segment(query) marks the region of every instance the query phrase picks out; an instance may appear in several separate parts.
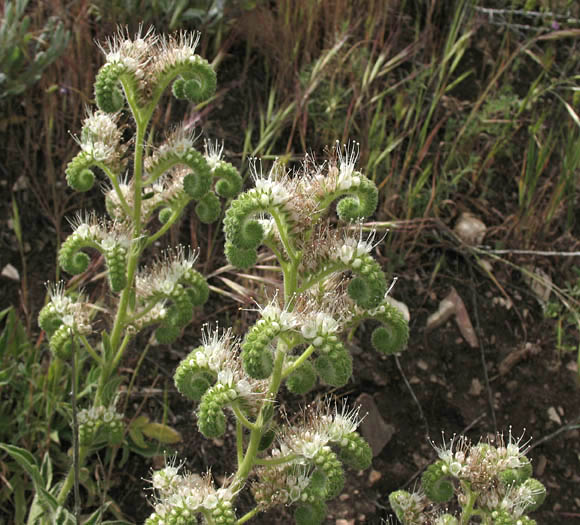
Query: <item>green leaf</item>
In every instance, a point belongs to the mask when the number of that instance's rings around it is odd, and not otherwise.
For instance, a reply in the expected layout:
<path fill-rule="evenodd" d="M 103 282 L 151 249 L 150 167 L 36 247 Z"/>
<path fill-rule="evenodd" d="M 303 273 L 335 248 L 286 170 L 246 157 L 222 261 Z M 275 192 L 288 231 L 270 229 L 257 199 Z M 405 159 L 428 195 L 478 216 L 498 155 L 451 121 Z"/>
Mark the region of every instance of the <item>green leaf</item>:
<path fill-rule="evenodd" d="M 147 444 L 144 439 L 143 436 L 141 429 L 131 425 L 129 428 L 129 435 L 132 440 L 138 447 L 142 448 L 146 448 Z"/>
<path fill-rule="evenodd" d="M 38 492 L 37 486 L 44 489 L 44 482 L 36 459 L 29 451 L 13 445 L 5 444 L 0 444 L 0 449 L 2 449 L 24 469 L 31 478 L 35 486 L 35 488 Z"/>
<path fill-rule="evenodd" d="M 146 425 L 143 429 L 143 433 L 148 437 L 156 440 L 162 443 L 167 444 L 174 444 L 180 442 L 182 438 L 179 432 L 171 427 L 167 425 L 160 423 L 151 422 Z"/>

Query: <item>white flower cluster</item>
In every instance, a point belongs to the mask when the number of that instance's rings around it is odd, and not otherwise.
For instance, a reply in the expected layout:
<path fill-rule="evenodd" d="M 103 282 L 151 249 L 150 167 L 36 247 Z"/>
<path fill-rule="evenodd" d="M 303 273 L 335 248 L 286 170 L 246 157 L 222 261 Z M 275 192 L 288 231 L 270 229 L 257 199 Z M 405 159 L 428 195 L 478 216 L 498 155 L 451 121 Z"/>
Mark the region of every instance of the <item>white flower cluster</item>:
<path fill-rule="evenodd" d="M 311 339 L 313 346 L 318 346 L 322 345 L 325 339 L 329 337 L 331 341 L 337 341 L 338 339 L 335 334 L 341 329 L 340 323 L 328 313 L 321 311 L 315 312 L 309 315 L 306 315 L 301 328 L 301 332 L 304 338 L 310 341 Z"/>
<path fill-rule="evenodd" d="M 198 59 L 195 51 L 199 42 L 201 34 L 198 32 L 192 32 L 182 31 L 176 36 L 162 37 L 159 41 L 159 46 L 158 55 L 153 66 L 155 74 L 157 71 L 161 72 L 167 68 L 174 67 L 180 64 L 195 63 Z"/>
<path fill-rule="evenodd" d="M 346 436 L 355 431 L 361 421 L 358 414 L 358 410 L 348 410 L 344 404 L 339 413 L 338 406 L 327 403 L 308 408 L 304 415 L 303 424 L 290 427 L 281 438 L 279 448 L 272 450 L 272 456 L 283 456 L 292 453 L 307 459 L 313 459 L 320 450 L 328 447 L 330 442 L 344 446 Z"/>
<path fill-rule="evenodd" d="M 375 236 L 375 232 L 373 232 L 364 240 L 362 236 L 362 228 L 358 239 L 351 236 L 345 236 L 341 243 L 334 248 L 333 258 L 356 269 L 360 268 L 363 263 L 361 257 L 371 252 L 376 245 L 374 241 Z"/>
<path fill-rule="evenodd" d="M 55 314 L 62 322 L 66 326 L 75 330 L 81 334 L 87 334 L 91 332 L 90 317 L 90 312 L 88 306 L 81 295 L 74 300 L 65 294 L 64 284 L 61 282 L 49 288 L 50 301 L 46 308 L 50 313 Z"/>
<path fill-rule="evenodd" d="M 221 161 L 224 147 L 223 140 L 220 146 L 218 141 L 213 142 L 209 140 L 204 140 L 205 152 L 205 156 L 206 160 L 212 171 L 214 171 Z"/>
<path fill-rule="evenodd" d="M 122 415 L 117 412 L 114 406 L 105 407 L 103 406 L 93 406 L 90 408 L 79 411 L 77 415 L 77 420 L 79 425 L 91 427 L 92 426 L 101 423 L 110 424 L 114 422 L 120 422 L 122 419 Z"/>
<path fill-rule="evenodd" d="M 267 322 L 270 323 L 275 330 L 286 331 L 293 330 L 299 323 L 299 319 L 295 314 L 284 309 L 281 309 L 275 299 L 266 306 L 260 310 L 261 318 L 256 324 L 258 326 L 262 325 Z"/>
<path fill-rule="evenodd" d="M 236 494 L 231 488 L 227 487 L 216 489 L 209 473 L 203 476 L 189 473 L 179 474 L 180 466 L 169 466 L 153 474 L 153 488 L 159 492 L 158 500 L 154 506 L 155 513 L 159 519 L 164 520 L 179 515 L 184 518 L 189 517 L 193 518 L 195 514 L 204 510 L 212 511 L 222 502 L 230 503 Z"/>
<path fill-rule="evenodd" d="M 73 235 L 85 241 L 92 242 L 106 252 L 115 246 L 120 245 L 126 249 L 130 248 L 132 237 L 130 234 L 120 222 L 116 221 L 110 221 L 98 218 L 95 213 L 92 212 L 86 215 L 79 214 L 71 222 L 73 229 Z"/>
<path fill-rule="evenodd" d="M 88 114 L 83 123 L 83 127 L 79 144 L 82 150 L 92 156 L 95 161 L 110 164 L 115 164 L 119 159 L 122 149 L 120 145 L 122 135 L 117 126 L 118 114 L 108 114 L 98 110 Z"/>
<path fill-rule="evenodd" d="M 452 476 L 478 483 L 486 483 L 486 481 L 495 479 L 499 474 L 507 469 L 518 469 L 525 465 L 527 461 L 524 454 L 519 445 L 519 441 L 514 441 L 510 431 L 508 444 L 504 447 L 503 438 L 499 436 L 500 444 L 496 447 L 488 443 L 480 443 L 473 445 L 465 438 L 461 437 L 457 439 L 453 438 L 447 446 L 444 442 L 442 447 L 435 447 L 440 459 L 444 462 L 445 467 Z"/>
<path fill-rule="evenodd" d="M 127 32 L 121 30 L 112 38 L 107 40 L 105 48 L 102 49 L 108 63 L 121 65 L 127 70 L 133 73 L 136 78 L 141 79 L 144 77 L 144 71 L 151 58 L 151 49 L 157 45 L 159 39 L 151 27 L 143 36 L 141 27 L 133 39 Z"/>
<path fill-rule="evenodd" d="M 151 270 L 145 269 L 136 276 L 136 291 L 138 295 L 146 297 L 159 293 L 165 296 L 170 296 L 176 291 L 181 280 L 185 278 L 188 272 L 192 270 L 197 259 L 198 252 L 190 249 L 186 250 L 182 245 L 173 250 L 168 250 L 164 255 Z"/>
<path fill-rule="evenodd" d="M 336 188 L 342 191 L 359 186 L 361 182 L 360 174 L 355 171 L 355 167 L 358 160 L 360 149 L 360 144 L 356 142 L 343 145 L 341 149 L 340 144 L 337 140 L 336 145 L 336 150 L 338 157 L 338 175 L 336 178 Z"/>
<path fill-rule="evenodd" d="M 251 173 L 256 187 L 248 191 L 248 195 L 250 195 L 258 201 L 263 207 L 284 205 L 293 197 L 293 193 L 287 188 L 284 178 L 287 176 L 283 173 L 283 169 L 276 161 L 266 177 L 262 174 L 261 163 L 258 168 L 258 163 L 256 159 L 252 159 L 250 163 Z"/>

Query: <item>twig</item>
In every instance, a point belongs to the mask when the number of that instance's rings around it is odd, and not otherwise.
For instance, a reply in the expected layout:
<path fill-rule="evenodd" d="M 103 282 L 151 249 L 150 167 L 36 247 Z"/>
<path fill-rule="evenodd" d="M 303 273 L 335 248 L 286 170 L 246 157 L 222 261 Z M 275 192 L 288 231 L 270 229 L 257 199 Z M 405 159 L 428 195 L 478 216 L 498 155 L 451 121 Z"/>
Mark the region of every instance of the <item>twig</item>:
<path fill-rule="evenodd" d="M 421 404 L 415 394 L 414 391 L 405 374 L 400 363 L 400 360 L 396 354 L 394 357 L 398 369 L 414 401 L 418 408 L 420 418 L 425 428 L 425 434 L 427 438 L 430 433 L 428 423 L 424 415 Z"/>
<path fill-rule="evenodd" d="M 543 437 L 538 440 L 532 445 L 528 446 L 527 452 L 542 444 L 552 439 L 561 433 L 566 431 L 580 428 L 580 417 L 577 417 L 576 419 L 569 423 L 561 427 L 555 431 Z"/>
<path fill-rule="evenodd" d="M 495 250 L 483 248 L 479 248 L 479 251 L 483 253 L 498 254 L 498 255 L 505 254 L 515 254 L 532 255 L 547 256 L 570 257 L 580 257 L 580 251 L 570 252 L 539 251 L 531 250 L 509 249 L 499 250 Z"/>
<path fill-rule="evenodd" d="M 481 361 L 484 377 L 492 421 L 495 433 L 497 433 L 497 423 L 495 411 L 493 404 L 493 397 L 485 357 L 485 346 L 483 340 L 481 326 L 478 312 L 477 301 L 475 290 L 475 287 L 472 287 L 472 303 L 473 313 L 475 320 L 475 328 L 479 344 Z M 472 265 L 468 264 L 471 281 L 474 282 L 474 278 Z"/>

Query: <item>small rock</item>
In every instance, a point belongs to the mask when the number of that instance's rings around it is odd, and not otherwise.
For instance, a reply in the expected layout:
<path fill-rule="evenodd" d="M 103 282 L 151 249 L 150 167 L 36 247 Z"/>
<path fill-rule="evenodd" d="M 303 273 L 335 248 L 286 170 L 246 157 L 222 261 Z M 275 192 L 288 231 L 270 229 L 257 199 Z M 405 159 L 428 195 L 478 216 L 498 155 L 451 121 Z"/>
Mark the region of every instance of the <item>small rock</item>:
<path fill-rule="evenodd" d="M 378 481 L 382 478 L 382 473 L 376 470 L 372 469 L 368 477 L 369 485 L 372 486 Z"/>
<path fill-rule="evenodd" d="M 337 525 L 355 525 L 355 519 L 337 519 L 335 523 Z"/>
<path fill-rule="evenodd" d="M 372 396 L 363 392 L 354 403 L 360 407 L 360 415 L 365 416 L 360 425 L 360 430 L 362 435 L 370 445 L 373 452 L 373 456 L 377 456 L 391 439 L 395 432 L 395 427 L 385 422 Z"/>
<path fill-rule="evenodd" d="M 481 220 L 471 213 L 467 212 L 463 212 L 460 216 L 454 228 L 454 231 L 460 239 L 469 245 L 477 245 L 481 244 L 485 236 L 487 227 Z"/>
<path fill-rule="evenodd" d="M 342 493 L 339 497 L 340 501 L 345 501 L 349 499 L 350 499 L 350 495 L 347 493 Z"/>
<path fill-rule="evenodd" d="M 20 281 L 20 276 L 18 271 L 13 265 L 9 264 L 6 264 L 2 270 L 1 275 L 15 281 Z"/>
<path fill-rule="evenodd" d="M 478 378 L 473 378 L 471 382 L 471 385 L 468 394 L 474 397 L 479 397 L 483 389 L 483 387 L 481 383 Z"/>
<path fill-rule="evenodd" d="M 416 363 L 419 368 L 424 371 L 428 370 L 429 366 L 427 362 L 422 359 L 419 359 Z"/>
<path fill-rule="evenodd" d="M 553 406 L 548 408 L 547 412 L 549 420 L 550 420 L 560 425 L 562 424 L 561 418 L 555 408 Z"/>

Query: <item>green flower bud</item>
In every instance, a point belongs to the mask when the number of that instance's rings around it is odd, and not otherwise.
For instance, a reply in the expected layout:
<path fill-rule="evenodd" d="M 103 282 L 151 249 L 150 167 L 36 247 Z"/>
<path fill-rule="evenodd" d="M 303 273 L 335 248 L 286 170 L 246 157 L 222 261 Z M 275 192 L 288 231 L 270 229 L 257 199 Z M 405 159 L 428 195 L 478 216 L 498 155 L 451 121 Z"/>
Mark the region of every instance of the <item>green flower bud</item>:
<path fill-rule="evenodd" d="M 178 94 L 183 94 L 185 98 L 194 103 L 201 103 L 212 97 L 216 90 L 217 80 L 215 72 L 207 60 L 197 55 L 185 65 L 181 67 L 185 69 L 181 74 L 184 80 L 183 84 L 177 89 Z"/>
<path fill-rule="evenodd" d="M 39 313 L 38 318 L 38 323 L 42 330 L 44 330 L 50 338 L 54 333 L 62 324 L 61 314 L 57 312 L 53 304 L 50 302 L 43 307 Z"/>
<path fill-rule="evenodd" d="M 174 380 L 176 387 L 181 394 L 196 402 L 200 401 L 204 393 L 214 384 L 216 377 L 215 373 L 206 368 L 200 367 L 195 363 L 194 355 L 199 349 L 195 349 L 180 363 L 174 375 Z"/>
<path fill-rule="evenodd" d="M 186 98 L 186 96 L 184 90 L 185 80 L 182 78 L 178 78 L 173 82 L 172 87 L 172 92 L 175 98 L 179 100 L 182 100 Z"/>
<path fill-rule="evenodd" d="M 200 199 L 210 191 L 212 180 L 211 175 L 208 168 L 208 170 L 201 170 L 187 174 L 183 180 L 183 187 L 185 192 L 192 198 L 196 200 Z"/>
<path fill-rule="evenodd" d="M 340 494 L 344 486 L 344 473 L 342 465 L 337 456 L 329 447 L 324 446 L 314 455 L 313 462 L 319 475 L 323 473 L 324 485 L 323 499 L 328 500 L 333 499 Z"/>
<path fill-rule="evenodd" d="M 88 246 L 92 247 L 96 247 L 95 243 L 91 242 L 73 232 L 65 241 L 60 248 L 58 257 L 59 263 L 62 269 L 67 272 L 74 275 L 82 273 L 87 270 L 90 260 L 88 255 L 80 251 L 83 248 Z"/>
<path fill-rule="evenodd" d="M 423 499 L 420 494 L 414 493 L 413 494 L 403 490 L 399 490 L 389 494 L 389 502 L 399 521 L 404 524 L 410 524 L 421 523 L 420 518 L 425 505 Z"/>
<path fill-rule="evenodd" d="M 356 432 L 352 432 L 344 436 L 343 440 L 338 444 L 340 448 L 339 459 L 344 463 L 354 469 L 361 470 L 368 468 L 372 464 L 373 453 L 371 448 L 367 441 Z"/>
<path fill-rule="evenodd" d="M 344 386 L 348 381 L 352 374 L 352 358 L 344 346 L 339 342 L 327 353 L 320 354 L 316 359 L 314 365 L 322 381 L 331 386 L 338 387 Z"/>
<path fill-rule="evenodd" d="M 246 249 L 244 248 L 238 248 L 231 243 L 226 241 L 225 246 L 225 254 L 229 263 L 235 267 L 242 269 L 247 269 L 255 265 L 257 261 L 257 253 L 255 249 L 251 248 Z"/>
<path fill-rule="evenodd" d="M 289 391 L 295 394 L 302 395 L 310 391 L 315 385 L 317 377 L 316 371 L 310 360 L 306 360 L 287 377 L 286 381 L 286 385 Z"/>
<path fill-rule="evenodd" d="M 214 193 L 210 191 L 205 194 L 202 198 L 200 198 L 195 208 L 195 211 L 200 221 L 205 224 L 209 224 L 215 222 L 219 218 L 221 210 L 221 205 L 219 199 Z"/>
<path fill-rule="evenodd" d="M 61 359 L 66 360 L 72 355 L 72 340 L 71 327 L 62 324 L 53 334 L 49 341 L 49 347 L 53 355 Z"/>
<path fill-rule="evenodd" d="M 325 503 L 321 501 L 314 502 L 311 502 L 298 505 L 294 512 L 294 518 L 297 525 L 319 525 L 323 523 L 326 517 L 327 509 Z"/>
<path fill-rule="evenodd" d="M 444 461 L 438 460 L 427 468 L 423 474 L 421 480 L 422 487 L 427 497 L 434 502 L 439 503 L 447 502 L 453 497 L 454 491 L 453 483 L 449 481 L 448 476 L 449 476 Z"/>
<path fill-rule="evenodd" d="M 360 185 L 356 188 L 350 188 L 352 193 L 354 189 L 355 194 L 344 198 L 337 203 L 337 213 L 340 219 L 349 222 L 367 218 L 375 212 L 378 202 L 378 191 L 375 184 L 370 180 L 358 172 L 355 173 L 360 177 Z"/>
<path fill-rule="evenodd" d="M 203 395 L 201 399 L 198 411 L 198 427 L 200 432 L 207 438 L 216 438 L 220 437 L 225 433 L 226 425 L 226 418 L 223 412 L 225 406 L 229 404 L 238 397 L 237 392 L 233 389 L 219 383 L 208 389 Z"/>
<path fill-rule="evenodd" d="M 173 210 L 169 207 L 165 207 L 160 210 L 158 215 L 158 219 L 161 224 L 164 224 L 168 222 L 171 217 L 173 213 Z"/>
<path fill-rule="evenodd" d="M 127 283 L 126 269 L 127 267 L 127 251 L 126 247 L 119 243 L 115 243 L 104 251 L 104 255 L 107 267 L 109 283 L 110 287 L 113 292 L 120 292 L 126 287 Z"/>
<path fill-rule="evenodd" d="M 241 354 L 244 369 L 249 376 L 258 379 L 266 379 L 271 375 L 273 368 L 273 354 L 271 348 L 273 341 L 278 337 L 281 332 L 281 327 L 278 322 L 270 320 L 260 319 L 248 332 L 241 346 L 242 351 Z"/>
<path fill-rule="evenodd" d="M 436 518 L 435 525 L 459 525 L 459 520 L 458 522 L 457 518 L 450 514 L 446 513 Z"/>
<path fill-rule="evenodd" d="M 231 502 L 219 498 L 217 505 L 211 510 L 211 516 L 214 523 L 222 525 L 234 525 L 238 522 Z"/>
<path fill-rule="evenodd" d="M 264 236 L 264 230 L 261 224 L 256 220 L 251 218 L 252 215 L 263 211 L 267 211 L 267 207 L 262 204 L 252 195 L 245 193 L 232 202 L 226 213 L 224 220 L 224 231 L 226 235 L 226 240 L 233 244 L 238 248 L 256 248 L 262 243 Z"/>
<path fill-rule="evenodd" d="M 398 308 L 385 301 L 376 309 L 370 313 L 373 318 L 381 321 L 383 325 L 376 328 L 373 332 L 371 337 L 371 341 L 375 349 L 386 354 L 391 354 L 399 352 L 404 349 L 407 343 L 409 335 L 408 323 Z"/>
<path fill-rule="evenodd" d="M 243 181 L 239 172 L 231 163 L 220 160 L 213 170 L 213 176 L 218 179 L 215 189 L 218 195 L 225 198 L 234 198 L 241 190 Z"/>
<path fill-rule="evenodd" d="M 121 76 L 126 72 L 126 68 L 121 63 L 107 63 L 100 68 L 97 75 L 94 87 L 95 91 L 95 97 L 97 105 L 101 110 L 107 113 L 114 113 L 122 109 L 125 103 L 124 96 L 119 86 Z"/>
<path fill-rule="evenodd" d="M 209 288 L 205 279 L 200 273 L 195 270 L 191 269 L 185 274 L 183 281 L 190 286 L 186 287 L 186 292 L 193 306 L 201 306 L 207 302 L 209 295 Z"/>
<path fill-rule="evenodd" d="M 528 502 L 523 507 L 524 512 L 532 512 L 538 509 L 544 501 L 546 497 L 546 488 L 540 481 L 534 478 L 529 478 L 520 485 L 517 490 L 521 494 L 525 496 L 524 500 Z"/>
<path fill-rule="evenodd" d="M 95 178 L 94 174 L 90 168 L 95 162 L 91 155 L 81 150 L 67 165 L 65 172 L 68 185 L 75 190 L 81 192 L 85 192 L 89 190 L 93 187 Z"/>
<path fill-rule="evenodd" d="M 356 272 L 356 276 L 350 282 L 348 288 L 348 295 L 361 307 L 367 309 L 375 308 L 380 304 L 384 297 L 387 289 L 387 285 L 384 273 L 378 263 L 369 254 L 363 254 L 350 264 L 358 266 L 352 270 Z"/>
<path fill-rule="evenodd" d="M 498 476 L 502 484 L 506 487 L 519 485 L 531 477 L 533 471 L 531 463 L 527 458 L 523 457 L 521 458 L 522 464 L 519 468 L 509 468 L 501 472 L 500 472 Z"/>

